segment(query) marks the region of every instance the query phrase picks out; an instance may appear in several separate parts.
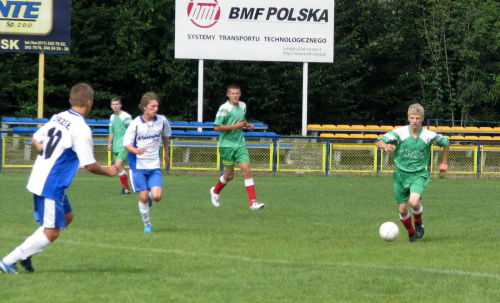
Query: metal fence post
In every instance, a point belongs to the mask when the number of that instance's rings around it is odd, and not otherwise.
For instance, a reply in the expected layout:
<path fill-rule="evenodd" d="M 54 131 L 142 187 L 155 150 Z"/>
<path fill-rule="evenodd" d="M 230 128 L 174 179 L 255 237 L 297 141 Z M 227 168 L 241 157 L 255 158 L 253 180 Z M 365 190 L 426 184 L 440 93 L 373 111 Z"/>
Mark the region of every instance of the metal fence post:
<path fill-rule="evenodd" d="M 325 165 L 325 176 L 328 176 L 329 172 L 329 167 L 330 163 L 329 162 L 330 144 L 330 139 L 327 139 L 326 142 L 326 148 Z"/>
<path fill-rule="evenodd" d="M 3 165 L 2 161 L 3 157 L 3 131 L 0 131 L 0 160 L 0 172 L 1 174 L 2 165 Z"/>

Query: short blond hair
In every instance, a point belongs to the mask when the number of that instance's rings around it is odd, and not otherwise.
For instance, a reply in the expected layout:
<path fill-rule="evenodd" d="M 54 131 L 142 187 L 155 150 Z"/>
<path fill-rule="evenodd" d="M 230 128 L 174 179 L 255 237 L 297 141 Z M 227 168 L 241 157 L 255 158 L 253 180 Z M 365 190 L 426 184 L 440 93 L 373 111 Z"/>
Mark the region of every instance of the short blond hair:
<path fill-rule="evenodd" d="M 411 104 L 408 110 L 408 116 L 413 115 L 418 115 L 422 117 L 420 118 L 424 118 L 425 114 L 425 112 L 423 106 L 418 103 Z"/>
<path fill-rule="evenodd" d="M 70 104 L 73 106 L 81 107 L 85 106 L 86 102 L 89 100 L 93 100 L 94 96 L 94 92 L 91 86 L 85 83 L 80 83 L 75 85 L 71 88 L 70 95 Z"/>

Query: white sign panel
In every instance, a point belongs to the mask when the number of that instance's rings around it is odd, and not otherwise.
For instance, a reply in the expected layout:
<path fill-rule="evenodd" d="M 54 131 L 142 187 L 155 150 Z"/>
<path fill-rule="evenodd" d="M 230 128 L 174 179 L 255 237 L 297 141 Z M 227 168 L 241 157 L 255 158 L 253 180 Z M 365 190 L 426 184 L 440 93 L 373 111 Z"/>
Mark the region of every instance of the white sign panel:
<path fill-rule="evenodd" d="M 318 62 L 333 63 L 334 51 L 334 0 L 176 0 L 175 41 L 175 57 L 183 59 L 242 60 L 263 61 L 308 62 Z"/>

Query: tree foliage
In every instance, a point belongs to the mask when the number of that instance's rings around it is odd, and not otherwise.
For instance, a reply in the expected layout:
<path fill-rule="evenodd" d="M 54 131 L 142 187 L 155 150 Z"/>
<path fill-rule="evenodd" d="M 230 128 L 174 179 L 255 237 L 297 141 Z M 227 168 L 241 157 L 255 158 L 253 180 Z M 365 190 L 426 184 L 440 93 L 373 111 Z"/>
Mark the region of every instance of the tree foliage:
<path fill-rule="evenodd" d="M 418 102 L 426 106 L 426 118 L 458 120 L 461 125 L 476 120 L 500 121 L 500 4 L 495 0 L 337 0 L 335 16 L 335 64 L 309 64 L 308 123 L 333 124 L 383 124 L 400 125 L 406 123 L 406 110 L 409 104 Z M 175 0 L 111 0 L 97 1 L 80 0 L 72 2 L 71 55 L 46 55 L 45 71 L 44 112 L 46 117 L 68 107 L 68 91 L 73 84 L 83 81 L 92 85 L 96 92 L 93 118 L 105 118 L 110 115 L 109 102 L 113 96 L 121 95 L 126 110 L 135 115 L 139 114 L 138 101 L 144 92 L 155 91 L 162 98 L 161 112 L 173 120 L 197 120 L 198 60 L 178 60 L 174 58 Z M 302 112 L 302 63 L 228 61 L 204 61 L 204 121 L 213 120 L 219 105 L 225 101 L 225 87 L 234 81 L 242 86 L 243 100 L 247 101 L 249 120 L 266 122 L 273 131 L 285 134 L 298 134 L 301 128 Z M 2 53 L 0 57 L 0 110 L 2 116 L 36 116 L 38 64 L 38 54 Z"/>

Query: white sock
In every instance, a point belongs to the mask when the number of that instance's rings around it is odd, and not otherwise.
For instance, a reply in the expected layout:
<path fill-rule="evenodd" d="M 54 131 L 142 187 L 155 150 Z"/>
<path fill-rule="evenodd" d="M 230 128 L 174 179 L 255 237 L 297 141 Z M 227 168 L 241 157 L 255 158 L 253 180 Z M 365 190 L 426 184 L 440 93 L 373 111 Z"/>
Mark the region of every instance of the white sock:
<path fill-rule="evenodd" d="M 43 226 L 39 228 L 29 237 L 20 245 L 13 250 L 10 254 L 3 258 L 3 261 L 7 264 L 13 264 L 21 260 L 24 260 L 33 255 L 42 252 L 51 242 L 47 238 L 43 232 L 44 228 Z"/>
<path fill-rule="evenodd" d="M 140 213 L 142 217 L 142 219 L 145 225 L 150 224 L 149 209 L 148 203 L 144 204 L 140 202 L 139 201 L 138 205 Z"/>
<path fill-rule="evenodd" d="M 244 179 L 244 181 L 245 187 L 254 185 L 253 178 L 248 178 L 250 179 Z"/>
<path fill-rule="evenodd" d="M 220 178 L 220 182 L 223 184 L 227 184 L 227 182 L 222 175 Z"/>
<path fill-rule="evenodd" d="M 417 215 L 423 212 L 423 206 L 421 203 L 420 206 L 419 210 L 416 211 L 412 209 L 412 212 Z"/>
<path fill-rule="evenodd" d="M 119 176 L 126 175 L 127 175 L 126 171 L 124 169 L 123 171 L 118 173 Z"/>
<path fill-rule="evenodd" d="M 409 211 L 405 217 L 400 216 L 402 215 L 400 213 L 399 215 L 401 220 L 405 220 L 409 218 L 411 216 Z"/>

